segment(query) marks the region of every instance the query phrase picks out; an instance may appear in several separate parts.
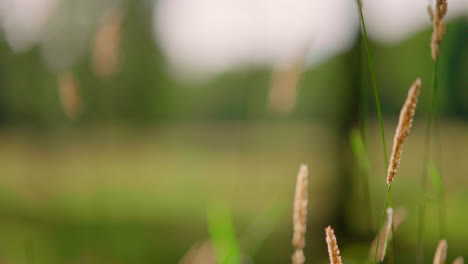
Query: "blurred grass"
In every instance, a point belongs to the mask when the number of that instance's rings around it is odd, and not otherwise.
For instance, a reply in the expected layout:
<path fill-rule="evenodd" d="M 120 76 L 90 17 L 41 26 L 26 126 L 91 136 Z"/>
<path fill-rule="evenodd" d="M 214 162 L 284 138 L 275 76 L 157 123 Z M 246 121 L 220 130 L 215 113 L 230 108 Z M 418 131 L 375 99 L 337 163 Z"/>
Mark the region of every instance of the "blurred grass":
<path fill-rule="evenodd" d="M 225 203 L 232 212 L 234 225 L 238 233 L 241 251 L 249 246 L 242 238 L 253 240 L 252 226 L 259 226 L 256 217 L 264 210 L 271 212 L 273 216 L 261 236 L 268 236 L 255 248 L 254 263 L 289 262 L 290 252 L 292 199 L 297 165 L 302 162 L 309 164 L 311 173 L 309 219 L 306 258 L 325 260 L 326 249 L 323 240 L 323 229 L 335 207 L 334 187 L 338 178 L 335 164 L 336 146 L 336 133 L 332 128 L 318 124 L 270 123 L 255 125 L 244 123 L 167 125 L 145 130 L 117 130 L 106 128 L 77 132 L 63 131 L 52 134 L 36 134 L 14 130 L 0 134 L 0 261 L 7 263 L 24 263 L 26 250 L 35 263 L 176 263 L 194 242 L 209 238 L 205 212 L 208 204 L 214 200 Z M 442 165 L 447 196 L 449 254 L 461 254 L 468 232 L 464 224 L 468 219 L 468 213 L 465 206 L 468 167 L 463 165 L 468 158 L 468 136 L 466 123 L 446 121 L 440 124 L 443 130 L 441 141 L 444 155 Z M 416 228 L 419 182 L 422 160 L 424 124 L 417 121 L 405 148 L 399 174 L 393 190 L 395 206 L 406 206 L 410 215 L 395 235 L 400 261 L 406 256 L 411 262 L 416 239 Z M 372 125 L 367 133 L 371 166 L 370 183 L 374 215 L 378 212 L 385 193 L 385 175 L 380 175 L 383 170 L 377 126 Z M 343 254 L 359 264 L 359 258 L 366 257 L 369 241 L 353 241 L 353 237 L 343 238 Z M 438 237 L 438 221 L 428 221 L 427 232 L 428 249 L 434 248 Z M 363 209 L 355 203 L 349 218 L 351 227 L 362 224 Z M 428 204 L 428 219 L 436 219 L 436 205 Z M 387 123 L 388 134 L 393 132 L 395 124 Z"/>
<path fill-rule="evenodd" d="M 226 205 L 220 204 L 214 201 L 212 205 L 209 205 L 207 215 L 208 224 L 210 236 L 210 240 L 213 246 L 215 252 L 217 263 L 222 264 L 241 264 L 241 257 L 237 240 L 237 236 L 235 230 L 232 220 L 232 215 L 229 209 Z"/>

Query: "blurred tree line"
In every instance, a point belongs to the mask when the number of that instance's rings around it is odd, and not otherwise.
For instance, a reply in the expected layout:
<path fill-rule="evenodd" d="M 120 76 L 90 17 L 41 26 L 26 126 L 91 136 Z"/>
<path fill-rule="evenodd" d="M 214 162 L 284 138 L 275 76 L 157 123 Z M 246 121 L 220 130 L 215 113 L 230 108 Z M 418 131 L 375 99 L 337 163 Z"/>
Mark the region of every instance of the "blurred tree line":
<path fill-rule="evenodd" d="M 277 118 L 267 110 L 266 102 L 270 86 L 270 69 L 259 67 L 240 69 L 201 83 L 191 83 L 178 80 L 172 76 L 163 55 L 151 35 L 151 17 L 148 10 L 137 4 L 129 6 L 124 17 L 120 50 L 122 61 L 121 69 L 109 79 L 97 78 L 91 67 L 90 47 L 73 66 L 72 71 L 76 79 L 82 107 L 78 120 L 78 124 L 99 124 L 116 123 L 135 126 L 156 124 L 160 122 L 235 120 L 255 121 L 268 120 Z M 29 125 L 41 127 L 56 127 L 70 122 L 62 110 L 57 85 L 57 73 L 46 68 L 37 47 L 25 53 L 15 54 L 1 38 L 0 43 L 0 126 Z M 354 85 L 364 85 L 369 93 L 369 110 L 374 112 L 369 75 L 364 52 L 360 52 L 361 60 L 349 60 L 348 54 L 339 55 L 315 68 L 307 69 L 302 75 L 296 108 L 290 116 L 291 120 L 314 119 L 334 122 L 343 118 L 347 111 L 347 103 L 356 91 Z M 384 113 L 396 115 L 406 92 L 415 76 L 420 76 L 427 91 L 422 93 L 420 103 L 421 109 L 428 110 L 429 103 L 432 63 L 429 53 L 430 28 L 395 46 L 387 46 L 377 43 L 372 43 L 378 82 Z M 450 23 L 442 47 L 440 73 L 440 82 L 443 114 L 459 118 L 468 118 L 468 74 L 467 21 L 462 19 Z M 355 83 L 356 73 L 361 75 L 359 84 Z M 358 48 L 348 52 L 359 52 Z"/>

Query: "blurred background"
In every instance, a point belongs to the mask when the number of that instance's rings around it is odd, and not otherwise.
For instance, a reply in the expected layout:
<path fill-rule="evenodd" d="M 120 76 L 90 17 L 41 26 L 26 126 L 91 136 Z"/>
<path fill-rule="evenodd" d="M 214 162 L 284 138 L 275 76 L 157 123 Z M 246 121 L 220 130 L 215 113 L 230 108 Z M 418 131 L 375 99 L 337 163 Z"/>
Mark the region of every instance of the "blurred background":
<path fill-rule="evenodd" d="M 385 172 L 376 111 L 364 42 L 360 34 L 359 12 L 355 1 L 214 0 L 0 0 L 0 263 L 152 263 L 211 264 L 228 252 L 242 256 L 240 263 L 289 263 L 292 250 L 292 204 L 297 172 L 301 163 L 309 164 L 309 219 L 305 254 L 308 263 L 328 263 L 323 228 L 330 224 L 335 227 L 345 263 L 362 263 L 368 258 L 370 245 L 377 229 L 386 191 Z M 393 206 L 405 208 L 406 217 L 395 234 L 395 263 L 414 263 L 417 234 L 417 220 L 425 151 L 425 129 L 429 112 L 433 66 L 429 44 L 432 29 L 427 10 L 428 0 L 388 1 L 368 0 L 363 3 L 386 129 L 387 144 L 390 148 L 400 109 L 412 82 L 419 76 L 423 84 L 412 132 L 407 140 L 399 173 L 393 188 Z M 468 211 L 467 202 L 468 170 L 468 3 L 463 0 L 448 0 L 447 32 L 442 43 L 439 67 L 439 138 L 433 142 L 431 154 L 444 181 L 449 259 L 466 253 Z M 439 238 L 436 192 L 429 184 L 425 236 L 426 262 L 430 263 Z M 365 145 L 365 171 L 351 148 L 350 135 L 359 130 Z M 369 176 L 371 210 L 366 206 L 364 174 Z"/>

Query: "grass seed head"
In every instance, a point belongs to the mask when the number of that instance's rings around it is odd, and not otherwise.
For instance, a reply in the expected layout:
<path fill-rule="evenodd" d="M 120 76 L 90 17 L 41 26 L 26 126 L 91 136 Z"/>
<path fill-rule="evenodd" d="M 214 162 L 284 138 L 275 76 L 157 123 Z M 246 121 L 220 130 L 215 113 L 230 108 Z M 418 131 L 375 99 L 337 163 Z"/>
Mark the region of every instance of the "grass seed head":
<path fill-rule="evenodd" d="M 294 252 L 292 256 L 293 264 L 303 264 L 305 260 L 303 249 L 305 245 L 306 224 L 307 218 L 307 214 L 308 194 L 307 190 L 308 182 L 308 169 L 307 165 L 302 164 L 298 173 L 295 194 L 294 202 L 293 221 L 293 236 L 292 243 L 294 250 Z"/>
<path fill-rule="evenodd" d="M 419 94 L 421 85 L 421 80 L 418 78 L 412 85 L 409 90 L 407 97 L 403 106 L 401 110 L 398 123 L 394 137 L 393 147 L 389 165 L 387 173 L 387 184 L 392 183 L 396 175 L 397 170 L 399 166 L 404 142 L 410 132 Z"/>
<path fill-rule="evenodd" d="M 335 234 L 334 235 L 334 230 L 329 226 L 325 228 L 326 237 L 326 241 L 328 249 L 330 264 L 342 264 L 341 255 L 340 257 L 340 252 Z"/>
<path fill-rule="evenodd" d="M 437 60 L 440 52 L 439 49 L 439 45 L 445 33 L 445 23 L 443 19 L 447 12 L 447 0 L 436 0 L 434 6 L 430 4 L 428 7 L 429 14 L 431 19 L 433 23 L 433 31 L 431 39 L 431 55 L 433 60 Z"/>

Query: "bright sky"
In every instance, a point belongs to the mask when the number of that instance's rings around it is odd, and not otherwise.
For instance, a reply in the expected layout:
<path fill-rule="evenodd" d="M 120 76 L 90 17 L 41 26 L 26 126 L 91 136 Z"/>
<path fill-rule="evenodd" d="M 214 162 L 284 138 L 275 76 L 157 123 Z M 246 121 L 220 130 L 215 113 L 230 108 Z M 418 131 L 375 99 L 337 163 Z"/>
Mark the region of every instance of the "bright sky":
<path fill-rule="evenodd" d="M 322 1 L 300 0 L 158 0 L 153 5 L 153 25 L 155 39 L 162 48 L 175 73 L 182 74 L 198 74 L 210 76 L 235 68 L 257 64 L 278 67 L 289 64 L 297 59 L 306 57 L 309 66 L 315 65 L 334 55 L 344 52 L 352 46 L 359 30 L 357 7 L 354 0 L 332 0 Z M 46 63 L 54 69 L 70 67 L 85 48 L 93 31 L 93 27 L 103 11 L 119 4 L 121 0 L 0 0 L 0 27 L 6 40 L 15 51 L 24 51 L 35 45 L 39 45 Z M 427 10 L 428 0 L 362 0 L 370 37 L 385 43 L 398 43 L 414 33 L 430 26 Z M 448 0 L 449 19 L 468 14 L 468 0 Z"/>
<path fill-rule="evenodd" d="M 200 74 L 210 76 L 236 67 L 254 64 L 262 64 L 277 67 L 285 66 L 302 57 L 306 56 L 309 67 L 321 62 L 352 47 L 359 31 L 359 19 L 356 1 L 342 0 L 313 1 L 308 0 L 161 0 L 156 3 L 154 25 L 156 38 L 160 43 L 176 73 L 183 74 Z M 378 41 L 392 44 L 400 42 L 415 33 L 431 26 L 427 9 L 429 0 L 362 0 L 369 36 Z M 449 19 L 468 13 L 468 0 L 449 0 Z"/>

